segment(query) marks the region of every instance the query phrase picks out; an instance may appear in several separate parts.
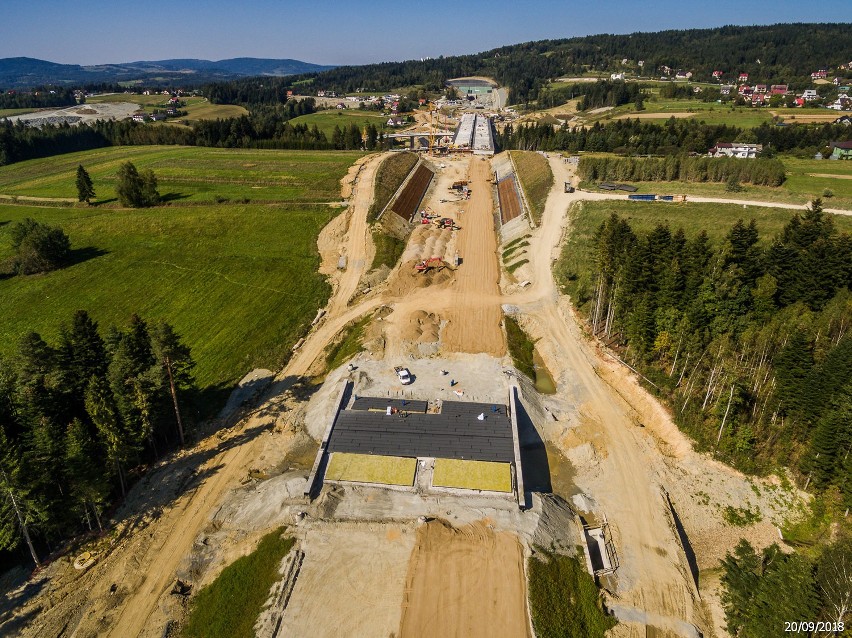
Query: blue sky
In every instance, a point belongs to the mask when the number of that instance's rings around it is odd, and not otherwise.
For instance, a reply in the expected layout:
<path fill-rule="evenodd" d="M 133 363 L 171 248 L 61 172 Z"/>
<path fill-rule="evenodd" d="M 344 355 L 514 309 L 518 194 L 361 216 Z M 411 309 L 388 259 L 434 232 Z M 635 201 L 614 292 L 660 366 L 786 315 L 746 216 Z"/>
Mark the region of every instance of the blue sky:
<path fill-rule="evenodd" d="M 821 0 L 812 3 L 799 0 L 658 0 L 642 3 L 632 0 L 601 0 L 584 3 L 548 0 L 432 1 L 416 2 L 378 0 L 369 2 L 317 0 L 297 2 L 286 0 L 209 0 L 205 3 L 192 0 L 111 0 L 4 0 L 0 7 L 0 58 L 25 56 L 65 63 L 91 64 L 174 58 L 224 59 L 234 57 L 292 58 L 323 64 L 355 64 L 477 52 L 505 44 L 600 33 L 625 33 L 680 28 L 697 28 L 727 24 L 767 24 L 781 22 L 852 22 L 852 0 Z"/>

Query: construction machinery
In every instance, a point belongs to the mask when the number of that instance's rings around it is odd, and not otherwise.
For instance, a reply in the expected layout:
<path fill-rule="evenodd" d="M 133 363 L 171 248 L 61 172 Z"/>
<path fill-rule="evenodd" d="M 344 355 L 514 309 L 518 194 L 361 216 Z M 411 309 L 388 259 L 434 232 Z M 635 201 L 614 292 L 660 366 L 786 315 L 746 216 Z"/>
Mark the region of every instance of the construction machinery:
<path fill-rule="evenodd" d="M 444 269 L 447 265 L 440 257 L 434 256 L 432 258 L 418 262 L 415 266 L 416 273 L 425 273 L 434 269 L 437 273 Z"/>
<path fill-rule="evenodd" d="M 451 218 L 443 218 L 433 219 L 432 223 L 440 228 L 448 228 L 454 230 L 460 230 L 460 227 L 456 225 L 455 221 Z"/>

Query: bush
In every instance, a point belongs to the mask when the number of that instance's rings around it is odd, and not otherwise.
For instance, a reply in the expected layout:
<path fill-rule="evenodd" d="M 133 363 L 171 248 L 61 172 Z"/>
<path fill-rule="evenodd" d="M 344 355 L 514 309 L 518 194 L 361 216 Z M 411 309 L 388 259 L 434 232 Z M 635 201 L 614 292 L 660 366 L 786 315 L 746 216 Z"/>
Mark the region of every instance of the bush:
<path fill-rule="evenodd" d="M 832 190 L 828 188 L 825 188 L 823 192 L 823 197 L 828 198 L 832 198 L 834 194 Z"/>
<path fill-rule="evenodd" d="M 12 269 L 19 274 L 31 274 L 47 272 L 61 268 L 69 262 L 71 253 L 70 240 L 62 229 L 37 222 L 32 219 L 28 218 L 12 227 L 12 247 L 15 253 L 12 259 Z"/>

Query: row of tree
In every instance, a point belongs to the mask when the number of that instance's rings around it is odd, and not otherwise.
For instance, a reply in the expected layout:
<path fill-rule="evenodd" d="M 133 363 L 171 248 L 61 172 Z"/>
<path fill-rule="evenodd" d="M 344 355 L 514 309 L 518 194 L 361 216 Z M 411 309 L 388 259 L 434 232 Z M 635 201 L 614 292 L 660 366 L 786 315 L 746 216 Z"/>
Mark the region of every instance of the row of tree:
<path fill-rule="evenodd" d="M 134 315 L 125 329 L 110 328 L 103 337 L 86 311 L 77 311 L 69 323 L 61 327 L 58 344 L 47 344 L 37 332 L 23 335 L 15 355 L 0 361 L 0 549 L 11 549 L 25 543 L 37 565 L 39 561 L 39 547 L 49 547 L 73 534 L 102 525 L 102 513 L 127 490 L 129 470 L 141 462 L 155 458 L 165 446 L 186 441 L 181 407 L 182 397 L 194 387 L 191 371 L 194 365 L 190 351 L 168 323 L 160 321 L 149 323 Z"/>
<path fill-rule="evenodd" d="M 362 142 L 362 132 L 353 126 L 341 130 L 342 137 L 336 135 L 331 140 L 314 125 L 292 124 L 288 121 L 301 111 L 289 103 L 283 106 L 260 106 L 252 109 L 250 114 L 232 118 L 200 121 L 188 126 L 159 127 L 129 121 L 110 121 L 100 120 L 89 126 L 49 125 L 37 128 L 0 120 L 0 165 L 37 158 L 110 146 L 141 145 L 191 145 L 230 148 L 258 148 L 312 150 L 379 148 L 384 142 L 375 126 L 367 126 L 367 143 Z M 312 112 L 313 99 L 291 102 L 295 105 L 307 102 L 304 112 Z"/>
<path fill-rule="evenodd" d="M 596 123 L 590 127 L 557 128 L 545 123 L 516 126 L 508 125 L 496 135 L 496 142 L 501 149 L 579 152 L 613 152 L 621 154 L 655 155 L 704 154 L 718 142 L 762 143 L 765 151 L 795 153 L 811 157 L 819 150 L 824 150 L 831 142 L 852 140 L 852 127 L 836 124 L 782 126 L 766 123 L 752 129 L 743 129 L 735 126 L 707 124 L 699 119 L 671 119 L 658 123 L 635 119 L 617 120 L 606 124 Z"/>
<path fill-rule="evenodd" d="M 671 156 L 663 158 L 597 157 L 586 156 L 579 158 L 578 175 L 583 181 L 671 181 L 694 182 L 727 182 L 731 180 L 758 185 L 779 186 L 785 181 L 785 167 L 779 159 L 750 159 Z"/>
<path fill-rule="evenodd" d="M 39 108 L 56 108 L 74 105 L 78 104 L 72 89 L 62 88 L 55 87 L 41 87 L 28 91 L 19 92 L 15 91 L 0 91 L 0 109 Z"/>
<path fill-rule="evenodd" d="M 812 488 L 840 487 L 848 506 L 852 506 L 852 321 L 852 237 L 837 232 L 829 215 L 824 215 L 817 199 L 806 213 L 794 215 L 780 235 L 762 246 L 755 223 L 737 222 L 719 245 L 714 246 L 704 232 L 689 237 L 662 224 L 644 234 L 635 233 L 628 221 L 613 215 L 602 224 L 593 241 L 591 272 L 582 261 L 568 266 L 561 272 L 571 294 L 597 334 L 620 349 L 624 356 L 653 381 L 672 406 L 677 422 L 704 447 L 746 471 L 759 471 L 780 463 L 793 467 Z"/>

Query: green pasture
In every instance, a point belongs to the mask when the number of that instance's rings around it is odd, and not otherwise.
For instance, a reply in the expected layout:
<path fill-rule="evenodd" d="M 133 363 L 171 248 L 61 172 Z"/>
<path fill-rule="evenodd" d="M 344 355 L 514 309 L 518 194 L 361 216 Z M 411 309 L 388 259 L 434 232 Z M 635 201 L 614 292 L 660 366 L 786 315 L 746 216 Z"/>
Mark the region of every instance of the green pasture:
<path fill-rule="evenodd" d="M 340 200 L 340 179 L 360 153 L 225 149 L 170 146 L 130 146 L 99 149 L 22 162 L 0 168 L 0 195 L 57 198 L 76 198 L 75 178 L 77 166 L 81 164 L 87 169 L 94 183 L 98 202 L 115 200 L 116 171 L 123 162 L 132 161 L 138 169 L 152 169 L 157 177 L 160 191 L 165 200 L 174 203 L 234 200 L 309 202 L 327 202 Z"/>
<path fill-rule="evenodd" d="M 658 224 L 667 224 L 672 231 L 682 227 L 687 237 L 694 236 L 704 230 L 716 247 L 739 218 L 746 223 L 755 220 L 761 244 L 765 245 L 781 232 L 794 214 L 793 210 L 763 207 L 756 205 L 743 206 L 728 204 L 694 203 L 638 202 L 625 200 L 587 201 L 575 204 L 570 213 L 570 232 L 554 271 L 559 282 L 571 290 L 581 289 L 588 286 L 594 258 L 594 237 L 602 222 L 614 213 L 628 220 L 634 232 L 638 234 L 650 231 Z M 834 215 L 833 219 L 838 231 L 852 233 L 852 216 Z"/>
<path fill-rule="evenodd" d="M 0 262 L 11 255 L 10 232 L 13 224 L 27 217 L 63 228 L 70 238 L 77 264 L 43 275 L 0 278 L 0 355 L 13 353 L 22 334 L 32 330 L 55 343 L 60 323 L 69 321 L 76 309 L 87 309 L 104 331 L 110 325 L 124 326 L 132 314 L 169 321 L 190 346 L 197 364 L 196 377 L 202 387 L 229 385 L 255 367 L 277 368 L 331 292 L 325 278 L 316 272 L 320 262 L 315 241 L 320 230 L 338 212 L 326 206 L 220 205 L 121 210 L 0 205 Z"/>
<path fill-rule="evenodd" d="M 319 111 L 315 113 L 297 117 L 289 121 L 291 125 L 301 124 L 310 127 L 315 125 L 330 140 L 336 125 L 342 129 L 354 124 L 361 129 L 369 124 L 373 124 L 380 131 L 386 128 L 387 116 L 378 115 L 373 111 L 353 109 Z"/>

